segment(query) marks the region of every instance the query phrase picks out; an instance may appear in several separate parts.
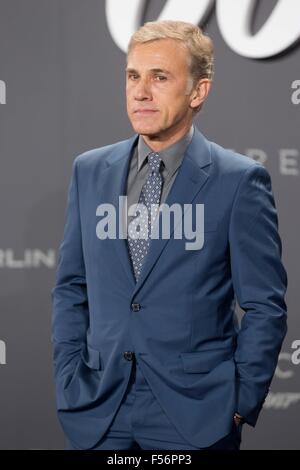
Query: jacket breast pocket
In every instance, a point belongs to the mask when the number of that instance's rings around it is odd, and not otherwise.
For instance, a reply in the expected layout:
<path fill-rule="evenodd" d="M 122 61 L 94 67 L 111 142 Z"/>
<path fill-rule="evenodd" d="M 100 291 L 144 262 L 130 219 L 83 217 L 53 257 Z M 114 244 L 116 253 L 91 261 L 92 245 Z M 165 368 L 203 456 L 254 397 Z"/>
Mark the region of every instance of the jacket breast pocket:
<path fill-rule="evenodd" d="M 233 350 L 226 348 L 219 348 L 217 349 L 206 349 L 197 351 L 189 352 L 184 352 L 180 353 L 181 360 L 183 369 L 185 373 L 208 373 L 224 361 L 231 359 L 233 356 Z"/>

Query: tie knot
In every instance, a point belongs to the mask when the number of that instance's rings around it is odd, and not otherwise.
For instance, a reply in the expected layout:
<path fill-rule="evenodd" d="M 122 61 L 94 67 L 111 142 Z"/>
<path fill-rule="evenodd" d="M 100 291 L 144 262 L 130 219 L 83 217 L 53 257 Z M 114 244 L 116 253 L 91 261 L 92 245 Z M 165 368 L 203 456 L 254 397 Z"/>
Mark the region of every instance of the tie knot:
<path fill-rule="evenodd" d="M 148 156 L 148 161 L 149 167 L 152 172 L 159 173 L 160 167 L 162 160 L 159 154 L 155 152 L 151 152 Z"/>

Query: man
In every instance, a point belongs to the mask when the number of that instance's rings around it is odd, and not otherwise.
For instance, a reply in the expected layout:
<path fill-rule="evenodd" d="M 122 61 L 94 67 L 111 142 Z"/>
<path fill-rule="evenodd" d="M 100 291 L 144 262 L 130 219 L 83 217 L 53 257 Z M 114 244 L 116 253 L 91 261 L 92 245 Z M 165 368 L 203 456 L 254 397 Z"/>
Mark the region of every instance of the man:
<path fill-rule="evenodd" d="M 75 158 L 69 192 L 64 236 L 60 248 L 56 284 L 53 290 L 53 342 L 58 416 L 66 435 L 69 449 L 240 449 L 242 423 L 255 426 L 273 376 L 281 346 L 287 330 L 285 296 L 287 277 L 281 261 L 281 244 L 276 211 L 269 174 L 262 165 L 207 140 L 192 122 L 208 95 L 213 77 L 213 48 L 211 40 L 195 25 L 179 21 L 146 22 L 132 37 L 129 45 L 126 72 L 127 112 L 135 133 L 130 139 L 86 152 Z M 177 235 L 178 224 L 197 208 L 204 207 L 204 226 L 196 225 L 196 235 L 204 235 L 204 243 L 193 249 L 187 249 L 188 234 Z M 171 208 L 176 205 L 182 208 L 181 216 L 172 224 L 169 237 L 154 236 L 162 218 L 159 205 Z M 235 317 L 235 297 L 244 312 L 240 328 Z M 115 231 L 108 227 L 114 214 L 116 222 Z M 108 229 L 105 237 L 102 230 L 106 223 Z M 120 196 L 126 199 L 125 209 Z"/>

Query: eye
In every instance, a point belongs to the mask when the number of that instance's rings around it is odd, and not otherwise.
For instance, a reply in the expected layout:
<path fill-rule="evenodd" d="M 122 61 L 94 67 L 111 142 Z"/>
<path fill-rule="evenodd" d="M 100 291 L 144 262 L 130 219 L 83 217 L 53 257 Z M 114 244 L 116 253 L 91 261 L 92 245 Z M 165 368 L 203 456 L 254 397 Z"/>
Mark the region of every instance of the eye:
<path fill-rule="evenodd" d="M 163 81 L 167 79 L 167 77 L 160 75 L 156 75 L 158 76 L 154 77 L 160 79 L 157 81 Z"/>
<path fill-rule="evenodd" d="M 130 74 L 129 73 L 128 78 L 131 79 L 135 80 L 138 76 L 139 75 L 134 74 Z"/>

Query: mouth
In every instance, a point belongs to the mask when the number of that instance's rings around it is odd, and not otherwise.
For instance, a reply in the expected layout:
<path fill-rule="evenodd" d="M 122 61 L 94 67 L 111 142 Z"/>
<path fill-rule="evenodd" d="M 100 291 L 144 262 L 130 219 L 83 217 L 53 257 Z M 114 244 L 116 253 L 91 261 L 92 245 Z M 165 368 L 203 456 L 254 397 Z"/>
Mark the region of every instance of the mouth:
<path fill-rule="evenodd" d="M 135 115 L 145 116 L 152 115 L 157 112 L 158 112 L 157 110 L 143 109 L 139 109 L 135 111 L 134 112 Z"/>

